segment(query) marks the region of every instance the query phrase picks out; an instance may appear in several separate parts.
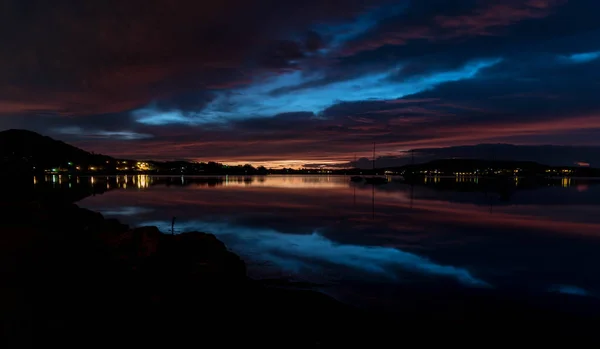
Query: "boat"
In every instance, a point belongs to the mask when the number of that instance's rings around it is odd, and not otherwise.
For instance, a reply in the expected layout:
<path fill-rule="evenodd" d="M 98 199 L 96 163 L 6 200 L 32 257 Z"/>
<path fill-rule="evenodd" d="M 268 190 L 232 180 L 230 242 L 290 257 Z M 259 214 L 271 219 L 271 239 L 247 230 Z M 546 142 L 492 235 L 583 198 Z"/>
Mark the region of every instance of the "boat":
<path fill-rule="evenodd" d="M 385 184 L 389 183 L 387 178 L 382 176 L 378 176 L 375 174 L 376 175 L 364 177 L 360 176 L 352 176 L 351 179 L 352 182 L 362 182 L 363 180 L 368 184 Z M 375 164 L 375 142 L 373 145 L 373 173 L 377 172 L 376 171 Z"/>
<path fill-rule="evenodd" d="M 375 175 L 374 175 L 370 177 L 365 177 L 365 182 L 368 184 L 378 185 L 381 184 L 385 184 L 389 183 L 387 177 L 379 176 L 376 173 L 376 169 L 375 162 L 376 161 L 375 142 L 373 145 L 373 173 L 375 173 Z"/>
<path fill-rule="evenodd" d="M 353 182 L 361 182 L 363 181 L 363 177 L 359 176 L 353 176 L 349 179 Z"/>
<path fill-rule="evenodd" d="M 403 176 L 399 175 L 395 176 L 392 176 L 391 179 L 392 182 L 405 182 L 405 178 Z"/>
<path fill-rule="evenodd" d="M 367 177 L 365 178 L 365 182 L 369 184 L 384 184 L 388 183 L 388 179 L 385 177 L 378 176 L 375 176 L 371 177 Z"/>

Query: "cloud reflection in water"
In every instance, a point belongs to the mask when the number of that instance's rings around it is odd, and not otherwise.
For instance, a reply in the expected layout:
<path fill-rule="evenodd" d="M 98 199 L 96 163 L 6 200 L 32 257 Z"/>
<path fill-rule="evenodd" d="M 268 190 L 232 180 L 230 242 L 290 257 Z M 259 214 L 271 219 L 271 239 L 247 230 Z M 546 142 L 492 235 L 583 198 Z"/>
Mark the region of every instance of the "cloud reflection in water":
<path fill-rule="evenodd" d="M 119 207 L 108 209 L 98 209 L 98 211 L 104 215 L 117 216 L 132 216 L 147 213 L 153 212 L 153 210 L 148 208 L 131 206 L 125 206 L 123 207 Z"/>
<path fill-rule="evenodd" d="M 243 255 L 251 254 L 276 265 L 284 270 L 296 272 L 304 268 L 320 268 L 324 264 L 331 264 L 348 268 L 355 271 L 364 272 L 391 280 L 396 280 L 402 278 L 401 271 L 417 273 L 454 279 L 467 286 L 480 287 L 491 287 L 487 283 L 474 277 L 466 269 L 450 266 L 439 265 L 425 258 L 393 248 L 376 246 L 363 246 L 344 244 L 337 244 L 316 232 L 309 234 L 285 234 L 274 230 L 250 228 L 228 224 L 197 221 L 177 222 L 178 231 L 201 231 L 213 233 L 226 242 L 232 250 Z M 155 225 L 163 231 L 170 231 L 170 222 L 162 221 L 147 221 L 143 225 Z"/>

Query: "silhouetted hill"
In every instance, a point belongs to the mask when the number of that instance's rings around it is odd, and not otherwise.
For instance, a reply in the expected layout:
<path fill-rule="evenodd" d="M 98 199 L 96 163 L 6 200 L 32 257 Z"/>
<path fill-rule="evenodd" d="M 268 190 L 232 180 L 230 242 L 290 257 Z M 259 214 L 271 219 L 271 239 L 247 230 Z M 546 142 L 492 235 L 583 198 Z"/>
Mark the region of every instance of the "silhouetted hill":
<path fill-rule="evenodd" d="M 438 159 L 426 163 L 406 165 L 400 167 L 388 168 L 385 170 L 399 173 L 405 176 L 436 175 L 455 175 L 459 174 L 466 175 L 490 176 L 503 175 L 513 175 L 526 176 L 545 175 L 550 174 L 546 171 L 553 168 L 550 166 L 530 161 L 516 161 L 494 160 L 472 159 Z M 571 174 L 575 174 L 574 170 Z"/>
<path fill-rule="evenodd" d="M 552 166 L 578 166 L 585 163 L 592 167 L 600 167 L 600 146 L 533 145 L 493 144 L 479 144 L 477 145 L 467 145 L 436 148 L 419 148 L 403 151 L 393 155 L 378 156 L 376 162 L 376 168 L 385 168 L 405 166 L 414 163 L 423 163 L 438 159 L 471 159 L 521 161 L 531 161 Z M 352 167 L 366 169 L 372 168 L 372 158 L 365 157 L 346 163 L 342 163 L 337 166 L 345 168 Z M 305 167 L 318 168 L 327 164 L 306 164 Z"/>
<path fill-rule="evenodd" d="M 404 169 L 435 170 L 435 169 L 449 171 L 472 171 L 490 168 L 503 169 L 510 169 L 519 168 L 523 170 L 536 170 L 534 171 L 544 170 L 550 167 L 536 162 L 530 161 L 483 160 L 481 159 L 438 159 L 423 164 L 407 165 L 400 167 Z"/>
<path fill-rule="evenodd" d="M 113 159 L 110 157 L 91 153 L 65 143 L 37 133 L 26 130 L 13 129 L 0 132 L 0 169 L 4 173 L 18 173 L 41 172 L 45 169 L 55 167 L 82 166 L 99 165 L 104 164 Z"/>

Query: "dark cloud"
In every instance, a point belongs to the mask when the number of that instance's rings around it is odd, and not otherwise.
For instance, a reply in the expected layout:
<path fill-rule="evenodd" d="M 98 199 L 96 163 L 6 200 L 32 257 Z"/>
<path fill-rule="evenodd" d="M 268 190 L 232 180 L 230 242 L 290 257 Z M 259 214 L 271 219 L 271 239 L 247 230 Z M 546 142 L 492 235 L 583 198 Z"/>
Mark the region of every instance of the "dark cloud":
<path fill-rule="evenodd" d="M 398 46 L 408 45 L 415 41 L 423 40 L 436 42 L 450 39 L 502 35 L 507 27 L 525 21 L 547 17 L 555 13 L 560 6 L 566 2 L 562 0 L 535 0 L 523 1 L 519 0 L 485 1 L 456 1 L 426 0 L 412 3 L 408 9 L 397 16 L 388 19 L 359 38 L 347 44 L 343 51 L 347 55 L 352 55 L 362 51 L 370 51 L 386 46 Z"/>
<path fill-rule="evenodd" d="M 223 74 L 223 70 L 244 70 L 247 59 L 253 57 L 274 39 L 282 39 L 285 35 L 308 26 L 313 22 L 344 18 L 360 12 L 366 6 L 378 4 L 380 0 L 367 2 L 355 0 L 340 2 L 305 1 L 300 4 L 265 1 L 252 3 L 238 0 L 207 2 L 178 0 L 172 1 L 91 1 L 83 2 L 61 1 L 12 0 L 3 2 L 0 14 L 0 43 L 3 48 L 0 58 L 0 88 L 4 111 L 55 110 L 65 114 L 90 114 L 122 111 L 143 105 L 152 100 L 176 94 L 183 89 L 230 85 L 240 78 Z"/>
<path fill-rule="evenodd" d="M 268 68 L 289 68 L 297 66 L 297 61 L 305 57 L 304 47 L 298 42 L 287 40 L 285 41 L 281 41 L 275 42 L 272 46 L 268 48 L 264 56 L 261 60 L 261 64 Z"/>
<path fill-rule="evenodd" d="M 320 34 L 312 30 L 307 33 L 305 43 L 304 42 L 306 50 L 311 52 L 316 51 L 324 47 L 325 44 L 323 39 Z"/>
<path fill-rule="evenodd" d="M 377 61 L 394 62 L 400 66 L 398 77 L 403 78 L 438 71 L 446 71 L 460 66 L 470 60 L 491 57 L 509 57 L 532 53 L 562 54 L 598 50 L 596 40 L 600 27 L 592 14 L 600 9 L 600 4 L 592 1 L 579 1 L 573 4 L 562 1 L 468 1 L 461 2 L 450 1 L 424 1 L 416 3 L 406 11 L 374 28 L 360 38 L 347 43 L 346 51 L 353 47 L 352 52 L 342 59 L 342 63 L 352 66 Z M 449 19 L 459 25 L 490 27 L 491 32 L 468 34 L 462 33 L 451 25 L 443 26 L 435 23 L 442 18 Z M 482 17 L 490 20 L 481 23 Z"/>
<path fill-rule="evenodd" d="M 202 90 L 192 90 L 172 96 L 168 98 L 159 99 L 153 103 L 158 109 L 165 110 L 170 110 L 174 109 L 179 110 L 199 110 L 206 106 L 210 102 L 214 99 L 214 95 L 210 91 Z"/>

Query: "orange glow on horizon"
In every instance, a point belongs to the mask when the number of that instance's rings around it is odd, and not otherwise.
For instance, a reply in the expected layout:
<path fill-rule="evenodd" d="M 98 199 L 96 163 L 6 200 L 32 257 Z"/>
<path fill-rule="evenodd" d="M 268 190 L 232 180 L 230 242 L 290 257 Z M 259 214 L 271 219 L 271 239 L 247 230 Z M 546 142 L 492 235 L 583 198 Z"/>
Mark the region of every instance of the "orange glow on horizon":
<path fill-rule="evenodd" d="M 221 160 L 215 161 L 229 166 L 241 166 L 249 164 L 255 167 L 263 166 L 268 169 L 284 169 L 282 168 L 300 169 L 304 168 L 304 165 L 309 164 L 314 164 L 316 163 L 325 165 L 324 168 L 328 168 L 327 165 L 335 165 L 346 162 L 342 161 L 322 160 L 314 159 L 312 160 L 284 160 L 262 161 L 254 161 L 250 160 L 246 161 L 229 161 Z M 193 160 L 200 162 L 206 162 L 206 160 Z"/>

